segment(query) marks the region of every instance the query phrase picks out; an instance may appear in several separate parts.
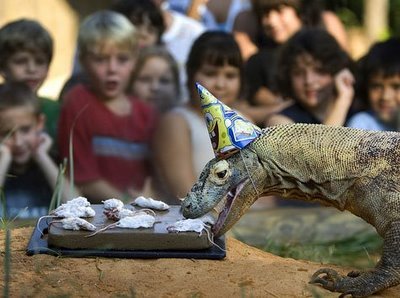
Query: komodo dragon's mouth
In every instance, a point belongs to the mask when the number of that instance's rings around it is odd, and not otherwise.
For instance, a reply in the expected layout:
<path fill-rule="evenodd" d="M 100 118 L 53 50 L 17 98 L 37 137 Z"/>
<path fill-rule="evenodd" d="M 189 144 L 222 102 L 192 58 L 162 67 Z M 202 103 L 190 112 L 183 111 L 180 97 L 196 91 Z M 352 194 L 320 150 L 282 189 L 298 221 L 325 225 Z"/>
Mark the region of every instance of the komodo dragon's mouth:
<path fill-rule="evenodd" d="M 246 178 L 239 182 L 235 187 L 231 188 L 224 198 L 220 200 L 220 201 L 213 209 L 213 211 L 215 211 L 219 214 L 217 219 L 215 223 L 212 228 L 212 231 L 214 235 L 218 233 L 224 224 L 231 210 L 233 203 L 243 188 L 248 179 Z"/>

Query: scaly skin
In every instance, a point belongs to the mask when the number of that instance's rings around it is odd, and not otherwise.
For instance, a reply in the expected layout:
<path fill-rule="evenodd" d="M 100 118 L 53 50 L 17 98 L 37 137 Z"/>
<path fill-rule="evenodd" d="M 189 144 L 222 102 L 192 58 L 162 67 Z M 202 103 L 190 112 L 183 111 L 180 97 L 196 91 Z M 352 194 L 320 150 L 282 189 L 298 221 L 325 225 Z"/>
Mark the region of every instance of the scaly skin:
<path fill-rule="evenodd" d="M 327 206 L 333 206 L 341 210 L 347 210 L 360 217 L 375 227 L 377 231 L 384 239 L 383 257 L 373 270 L 362 273 L 351 272 L 348 276 L 342 276 L 330 269 L 321 269 L 312 276 L 311 283 L 320 284 L 326 289 L 358 297 L 364 297 L 400 283 L 400 133 L 363 131 L 349 128 L 318 125 L 294 124 L 268 128 L 263 130 L 263 134 L 245 148 L 224 160 L 213 159 L 207 164 L 198 180 L 182 203 L 183 215 L 188 218 L 197 218 L 213 210 L 220 201 L 224 203 L 230 190 L 236 194 L 231 206 L 226 205 L 227 217 L 221 215 L 214 227 L 215 236 L 220 236 L 230 229 L 261 195 L 278 195 L 284 198 L 308 201 L 318 201 Z"/>

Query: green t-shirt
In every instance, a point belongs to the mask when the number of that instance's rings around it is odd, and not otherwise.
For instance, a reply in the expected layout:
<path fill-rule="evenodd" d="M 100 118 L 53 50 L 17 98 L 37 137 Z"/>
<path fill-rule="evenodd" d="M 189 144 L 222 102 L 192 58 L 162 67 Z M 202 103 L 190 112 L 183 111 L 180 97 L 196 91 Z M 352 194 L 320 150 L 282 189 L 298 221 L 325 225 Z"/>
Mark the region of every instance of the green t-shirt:
<path fill-rule="evenodd" d="M 50 150 L 50 154 L 55 161 L 59 162 L 58 150 L 57 139 L 58 121 L 60 112 L 60 102 L 58 101 L 52 100 L 48 98 L 40 97 L 39 96 L 39 100 L 41 105 L 41 112 L 46 116 L 45 123 L 45 131 L 49 134 L 53 141 L 53 144 Z"/>
<path fill-rule="evenodd" d="M 41 108 L 42 113 L 46 116 L 45 123 L 45 129 L 47 133 L 51 136 L 54 142 L 56 141 L 57 132 L 57 128 L 60 110 L 60 104 L 58 101 L 52 100 L 48 98 L 43 97 L 39 97 Z"/>

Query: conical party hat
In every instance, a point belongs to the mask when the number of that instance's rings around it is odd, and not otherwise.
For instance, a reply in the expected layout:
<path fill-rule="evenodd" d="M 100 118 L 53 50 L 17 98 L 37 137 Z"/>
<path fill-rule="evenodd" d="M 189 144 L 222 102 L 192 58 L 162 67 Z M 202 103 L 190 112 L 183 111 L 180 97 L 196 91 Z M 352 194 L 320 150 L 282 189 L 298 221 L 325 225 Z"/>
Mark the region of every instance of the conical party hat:
<path fill-rule="evenodd" d="M 261 134 L 261 129 L 253 124 L 242 116 L 238 114 L 215 97 L 205 88 L 196 82 L 196 86 L 201 99 L 201 106 L 206 122 L 210 138 L 215 155 L 218 158 L 225 158 L 235 152 L 244 148 Z"/>

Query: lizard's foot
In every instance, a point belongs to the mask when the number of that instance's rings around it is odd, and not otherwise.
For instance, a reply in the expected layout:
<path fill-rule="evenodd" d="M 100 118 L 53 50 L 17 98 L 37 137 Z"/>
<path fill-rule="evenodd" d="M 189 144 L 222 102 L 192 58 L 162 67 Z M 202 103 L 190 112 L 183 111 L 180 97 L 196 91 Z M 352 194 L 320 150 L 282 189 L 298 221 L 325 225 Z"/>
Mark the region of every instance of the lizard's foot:
<path fill-rule="evenodd" d="M 343 293 L 338 297 L 345 297 L 349 295 L 353 297 L 366 297 L 382 289 L 387 287 L 387 281 L 384 277 L 388 275 L 388 272 L 384 272 L 379 270 L 375 270 L 367 272 L 351 272 L 346 276 L 344 276 L 332 269 L 324 268 L 315 272 L 312 276 L 310 282 L 312 284 L 317 284 L 330 291 Z"/>
<path fill-rule="evenodd" d="M 383 253 L 381 259 L 375 268 L 368 271 L 359 272 L 355 271 L 350 272 L 347 276 L 342 276 L 334 270 L 326 268 L 321 269 L 315 272 L 312 277 L 310 283 L 319 285 L 328 290 L 342 293 L 339 297 L 344 297 L 347 295 L 351 295 L 354 297 L 364 297 L 393 286 L 400 284 L 400 261 L 399 257 L 400 251 L 400 221 L 392 222 L 385 235 L 384 240 Z"/>

